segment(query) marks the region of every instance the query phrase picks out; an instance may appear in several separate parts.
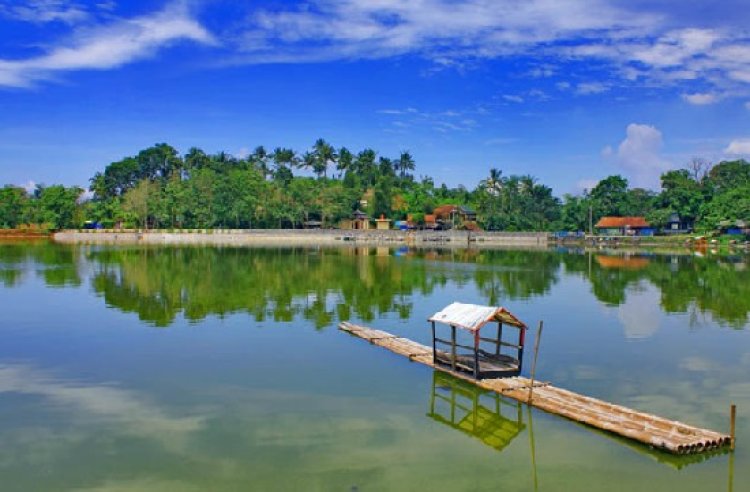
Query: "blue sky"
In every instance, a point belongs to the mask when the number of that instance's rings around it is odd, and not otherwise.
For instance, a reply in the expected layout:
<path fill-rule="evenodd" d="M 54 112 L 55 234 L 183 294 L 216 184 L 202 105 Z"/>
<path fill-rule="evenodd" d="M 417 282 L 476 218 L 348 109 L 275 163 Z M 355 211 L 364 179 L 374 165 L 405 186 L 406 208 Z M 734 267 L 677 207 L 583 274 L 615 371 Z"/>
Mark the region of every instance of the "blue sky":
<path fill-rule="evenodd" d="M 714 161 L 750 156 L 750 13 L 745 0 L 675 2 L 607 0 L 378 0 L 240 1 L 208 0 L 149 2 L 46 0 L 0 0 L 0 183 L 87 184 L 89 177 L 109 163 L 158 142 L 168 142 L 184 153 L 190 146 L 242 155 L 259 144 L 305 150 L 319 137 L 356 151 L 369 146 L 390 157 L 409 149 L 417 160 L 417 173 L 432 175 L 438 182 L 473 187 L 495 166 L 507 174 L 531 174 L 559 193 L 577 192 L 609 174 L 622 173 L 634 185 L 657 188 L 660 173 L 698 156 Z"/>

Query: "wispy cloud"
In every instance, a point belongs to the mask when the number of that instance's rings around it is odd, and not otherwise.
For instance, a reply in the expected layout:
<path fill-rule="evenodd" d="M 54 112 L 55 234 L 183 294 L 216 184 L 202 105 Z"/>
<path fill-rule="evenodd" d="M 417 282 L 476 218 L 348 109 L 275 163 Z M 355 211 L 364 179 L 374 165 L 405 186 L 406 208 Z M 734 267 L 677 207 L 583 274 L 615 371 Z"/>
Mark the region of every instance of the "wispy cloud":
<path fill-rule="evenodd" d="M 505 100 L 509 102 L 518 103 L 523 103 L 524 101 L 523 97 L 522 97 L 518 95 L 509 94 L 505 94 L 501 97 Z"/>
<path fill-rule="evenodd" d="M 750 155 L 750 137 L 745 139 L 738 139 L 731 141 L 729 145 L 725 148 L 724 153 L 731 155 Z"/>
<path fill-rule="evenodd" d="M 85 20 L 90 16 L 87 7 L 78 3 L 64 0 L 42 0 L 12 1 L 0 1 L 0 16 L 16 20 L 40 24 L 56 21 L 71 24 Z"/>
<path fill-rule="evenodd" d="M 680 9 L 656 10 L 658 6 L 628 10 L 624 3 L 604 0 L 571 0 L 563 2 L 532 0 L 521 2 L 506 0 L 433 0 L 360 2 L 355 0 L 312 0 L 301 5 L 256 11 L 251 17 L 250 24 L 237 43 L 245 55 L 235 60 L 239 63 L 300 62 L 384 58 L 412 54 L 422 56 L 440 66 L 465 66 L 473 60 L 502 57 L 525 56 L 535 65 L 525 74 L 531 77 L 566 76 L 558 65 L 577 60 L 591 60 L 606 63 L 619 83 L 654 83 L 670 85 L 699 81 L 726 91 L 740 92 L 738 86 L 750 83 L 750 44 L 740 29 L 698 27 L 700 19 L 684 16 Z M 611 87 L 595 81 L 578 84 L 578 94 L 597 94 Z"/>
<path fill-rule="evenodd" d="M 134 61 L 152 56 L 158 49 L 180 40 L 188 40 L 201 43 L 214 43 L 213 37 L 200 23 L 191 17 L 186 7 L 182 4 L 174 4 L 161 11 L 148 15 L 127 19 L 121 19 L 93 27 L 87 27 L 75 30 L 70 39 L 45 51 L 42 55 L 19 60 L 0 59 L 0 85 L 23 87 L 31 85 L 35 81 L 48 79 L 61 72 L 77 70 L 98 70 L 115 68 Z"/>
<path fill-rule="evenodd" d="M 576 89 L 576 93 L 583 95 L 597 94 L 601 93 L 606 92 L 610 89 L 609 85 L 599 82 L 586 82 L 577 84 Z"/>
<path fill-rule="evenodd" d="M 718 94 L 712 93 L 694 93 L 690 94 L 683 94 L 683 98 L 688 102 L 693 105 L 709 105 L 718 102 L 720 98 Z"/>
<path fill-rule="evenodd" d="M 386 109 L 378 110 L 377 113 L 393 118 L 391 122 L 392 127 L 397 127 L 397 129 L 391 128 L 387 131 L 395 131 L 402 132 L 405 128 L 412 127 L 426 127 L 441 133 L 454 132 L 467 132 L 479 127 L 479 123 L 476 118 L 482 115 L 482 109 L 458 110 L 425 111 L 412 107 L 408 107 L 403 109 Z"/>

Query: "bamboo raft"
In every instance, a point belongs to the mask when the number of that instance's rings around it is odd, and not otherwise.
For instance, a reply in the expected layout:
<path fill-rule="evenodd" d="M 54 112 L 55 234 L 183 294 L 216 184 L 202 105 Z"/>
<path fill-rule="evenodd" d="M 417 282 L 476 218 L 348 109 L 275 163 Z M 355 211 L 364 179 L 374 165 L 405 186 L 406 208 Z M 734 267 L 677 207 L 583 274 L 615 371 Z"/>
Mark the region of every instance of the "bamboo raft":
<path fill-rule="evenodd" d="M 343 322 L 339 325 L 339 329 L 397 354 L 405 356 L 411 361 L 417 362 L 447 373 L 480 387 L 551 413 L 675 454 L 684 455 L 714 451 L 731 445 L 732 439 L 729 435 L 689 425 L 575 393 L 552 385 L 547 382 L 534 381 L 520 376 L 488 379 L 476 379 L 464 372 L 454 371 L 441 364 L 434 364 L 432 348 L 402 337 L 383 331 Z"/>

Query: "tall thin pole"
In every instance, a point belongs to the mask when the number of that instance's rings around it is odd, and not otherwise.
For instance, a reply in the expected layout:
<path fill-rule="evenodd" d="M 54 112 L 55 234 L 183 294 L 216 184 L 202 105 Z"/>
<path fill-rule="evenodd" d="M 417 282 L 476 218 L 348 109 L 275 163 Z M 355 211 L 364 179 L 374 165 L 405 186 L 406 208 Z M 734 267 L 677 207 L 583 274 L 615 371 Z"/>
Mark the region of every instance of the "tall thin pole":
<path fill-rule="evenodd" d="M 735 449 L 735 435 L 736 413 L 736 405 L 731 403 L 730 412 L 730 431 L 731 443 L 730 441 L 731 450 L 734 451 Z"/>
<path fill-rule="evenodd" d="M 529 396 L 529 403 L 531 403 L 533 396 L 533 391 L 535 376 L 536 367 L 537 363 L 540 341 L 543 329 L 543 322 L 544 321 L 540 320 L 537 334 L 535 342 L 534 353 L 534 358 L 532 363 L 531 378 Z"/>

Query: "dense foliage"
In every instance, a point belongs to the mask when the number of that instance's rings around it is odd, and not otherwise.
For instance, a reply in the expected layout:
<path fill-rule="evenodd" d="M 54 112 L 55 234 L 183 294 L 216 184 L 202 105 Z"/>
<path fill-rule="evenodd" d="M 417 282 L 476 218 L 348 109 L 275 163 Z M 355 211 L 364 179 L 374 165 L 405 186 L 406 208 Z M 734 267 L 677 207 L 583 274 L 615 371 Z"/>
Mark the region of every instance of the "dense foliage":
<path fill-rule="evenodd" d="M 686 169 L 672 170 L 662 175 L 662 190 L 658 193 L 630 186 L 622 176 L 609 176 L 579 196 L 565 195 L 561 201 L 551 189 L 530 176 L 504 176 L 496 168 L 472 190 L 460 187 L 436 186 L 430 177 L 414 178 L 415 160 L 407 151 L 394 158 L 380 156 L 370 148 L 355 153 L 320 139 L 302 155 L 289 148 L 277 148 L 270 152 L 261 147 L 242 159 L 223 152 L 211 155 L 192 147 L 184 156 L 168 144 L 159 144 L 112 163 L 90 180 L 91 197 L 83 200 L 84 190 L 77 187 L 39 186 L 32 192 L 10 185 L 0 189 L 0 227 L 11 228 L 30 223 L 43 224 L 52 229 L 80 226 L 87 220 L 111 226 L 154 228 L 300 228 L 310 221 L 320 222 L 323 227 L 333 227 L 359 207 L 374 217 L 383 215 L 396 220 L 411 218 L 418 223 L 437 206 L 447 204 L 465 205 L 477 209 L 479 225 L 489 230 L 586 230 L 604 215 L 644 215 L 659 228 L 673 212 L 705 229 L 713 229 L 721 220 L 750 220 L 750 163 L 743 160 L 723 162 L 715 166 L 694 159 Z"/>

